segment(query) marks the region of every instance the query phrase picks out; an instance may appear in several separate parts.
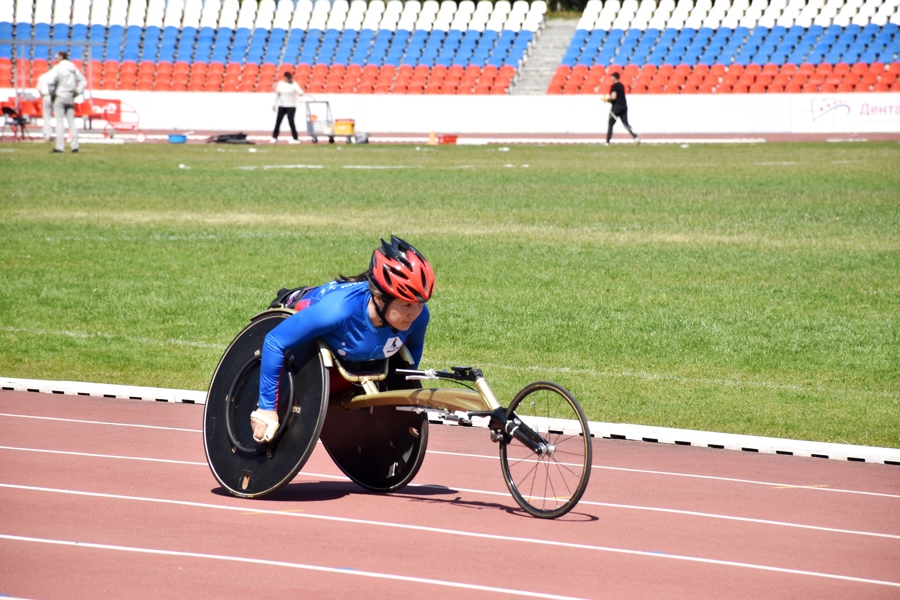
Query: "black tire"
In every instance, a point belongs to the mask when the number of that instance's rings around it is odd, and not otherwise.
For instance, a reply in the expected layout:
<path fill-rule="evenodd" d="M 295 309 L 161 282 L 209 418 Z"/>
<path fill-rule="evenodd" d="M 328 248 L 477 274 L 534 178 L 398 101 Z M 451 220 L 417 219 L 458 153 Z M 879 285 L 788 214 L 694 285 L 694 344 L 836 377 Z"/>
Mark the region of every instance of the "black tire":
<path fill-rule="evenodd" d="M 313 136 L 311 141 L 312 141 L 313 144 L 317 144 L 318 142 L 318 138 L 315 136 Z"/>
<path fill-rule="evenodd" d="M 552 382 L 538 381 L 528 385 L 517 394 L 507 410 L 507 419 L 518 417 L 554 447 L 554 451 L 541 457 L 514 437 L 507 442 L 500 442 L 501 467 L 507 487 L 520 507 L 532 516 L 540 518 L 557 518 L 569 512 L 581 499 L 589 480 L 592 461 L 592 445 L 588 423 L 583 411 L 574 396 L 562 386 Z"/>

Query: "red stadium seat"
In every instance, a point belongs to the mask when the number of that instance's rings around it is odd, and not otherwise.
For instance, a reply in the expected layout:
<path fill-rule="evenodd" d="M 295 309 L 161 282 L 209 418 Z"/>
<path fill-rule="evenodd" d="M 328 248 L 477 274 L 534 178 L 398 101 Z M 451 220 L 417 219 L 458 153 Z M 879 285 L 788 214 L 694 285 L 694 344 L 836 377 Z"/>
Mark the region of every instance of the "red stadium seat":
<path fill-rule="evenodd" d="M 847 63 L 840 62 L 836 64 L 831 72 L 838 74 L 845 74 L 851 72 L 851 66 Z"/>
<path fill-rule="evenodd" d="M 761 94 L 766 93 L 768 86 L 764 84 L 755 84 L 750 86 L 747 93 L 756 94 Z"/>
<path fill-rule="evenodd" d="M 681 94 L 696 94 L 698 90 L 698 86 L 695 84 L 685 84 L 681 89 Z"/>
<path fill-rule="evenodd" d="M 700 94 L 709 94 L 713 93 L 714 89 L 714 86 L 705 84 L 700 86 L 697 89 L 697 93 Z"/>
<path fill-rule="evenodd" d="M 808 63 L 804 63 L 799 66 L 797 70 L 799 73 L 803 73 L 808 75 L 814 73 L 816 70 L 816 66 L 812 64 Z"/>
<path fill-rule="evenodd" d="M 801 89 L 801 93 L 818 93 L 818 85 L 813 83 L 808 83 L 803 85 Z"/>
<path fill-rule="evenodd" d="M 782 93 L 784 90 L 783 86 L 774 84 L 773 85 L 769 85 L 767 89 L 766 88 L 766 93 Z"/>
<path fill-rule="evenodd" d="M 731 92 L 735 94 L 742 93 L 748 93 L 749 89 L 747 85 L 738 83 L 738 84 L 734 85 L 732 88 Z"/>
<path fill-rule="evenodd" d="M 784 87 L 784 93 L 801 93 L 801 85 L 796 83 L 790 83 Z"/>

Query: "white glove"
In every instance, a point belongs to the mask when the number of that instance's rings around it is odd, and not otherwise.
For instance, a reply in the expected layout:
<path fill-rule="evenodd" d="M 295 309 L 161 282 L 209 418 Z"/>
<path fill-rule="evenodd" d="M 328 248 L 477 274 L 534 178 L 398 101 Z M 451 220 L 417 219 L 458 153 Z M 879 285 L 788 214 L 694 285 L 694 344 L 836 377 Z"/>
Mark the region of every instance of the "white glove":
<path fill-rule="evenodd" d="M 253 437 L 256 442 L 260 443 L 269 442 L 274 438 L 279 426 L 278 413 L 273 410 L 257 410 L 252 412 L 250 416 L 253 429 Z"/>

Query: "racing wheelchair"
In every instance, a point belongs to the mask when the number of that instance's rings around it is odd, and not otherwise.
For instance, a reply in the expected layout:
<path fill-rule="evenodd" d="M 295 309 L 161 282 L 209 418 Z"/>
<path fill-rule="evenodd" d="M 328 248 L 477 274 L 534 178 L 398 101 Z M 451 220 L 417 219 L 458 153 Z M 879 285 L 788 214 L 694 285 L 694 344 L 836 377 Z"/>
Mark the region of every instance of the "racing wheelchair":
<path fill-rule="evenodd" d="M 360 363 L 343 362 L 319 339 L 288 352 L 279 382 L 279 428 L 271 442 L 258 444 L 253 438 L 250 417 L 258 402 L 260 357 L 265 336 L 295 310 L 277 306 L 255 316 L 227 347 L 212 377 L 205 406 L 203 429 L 205 453 L 212 473 L 221 486 L 236 497 L 257 498 L 271 494 L 290 482 L 304 466 L 319 439 L 340 470 L 352 481 L 370 491 L 382 493 L 397 491 L 412 481 L 424 461 L 428 441 L 429 413 L 466 425 L 486 423 L 492 440 L 498 444 L 502 473 L 508 489 L 520 508 L 539 519 L 563 516 L 578 503 L 588 484 L 592 459 L 592 444 L 587 419 L 573 395 L 557 383 L 538 381 L 525 386 L 504 409 L 478 368 L 454 367 L 448 370 L 412 370 L 412 359 L 405 347 L 389 359 Z M 464 387 L 423 388 L 422 381 L 447 380 Z"/>

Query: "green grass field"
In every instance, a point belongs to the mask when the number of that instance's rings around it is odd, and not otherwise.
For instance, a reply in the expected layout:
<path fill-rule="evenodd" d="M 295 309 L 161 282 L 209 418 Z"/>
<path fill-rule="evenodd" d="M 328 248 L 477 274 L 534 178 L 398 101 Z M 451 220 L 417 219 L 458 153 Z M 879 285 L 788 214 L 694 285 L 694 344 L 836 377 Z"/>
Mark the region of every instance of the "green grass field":
<path fill-rule="evenodd" d="M 0 145 L 0 376 L 205 389 L 221 352 L 252 315 L 266 307 L 279 287 L 315 283 L 363 270 L 378 239 L 395 233 L 419 246 L 439 273 L 424 367 L 470 364 L 481 367 L 504 402 L 529 381 L 552 378 L 573 390 L 593 420 L 884 446 L 900 447 L 900 145 L 893 143 L 657 146 L 459 146 L 265 146 L 169 145 L 84 146 L 80 155 L 51 155 L 45 144 Z"/>

